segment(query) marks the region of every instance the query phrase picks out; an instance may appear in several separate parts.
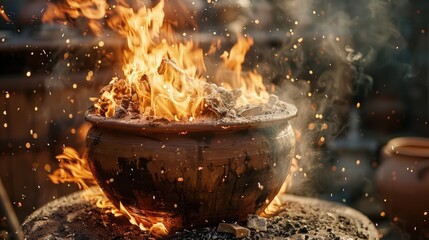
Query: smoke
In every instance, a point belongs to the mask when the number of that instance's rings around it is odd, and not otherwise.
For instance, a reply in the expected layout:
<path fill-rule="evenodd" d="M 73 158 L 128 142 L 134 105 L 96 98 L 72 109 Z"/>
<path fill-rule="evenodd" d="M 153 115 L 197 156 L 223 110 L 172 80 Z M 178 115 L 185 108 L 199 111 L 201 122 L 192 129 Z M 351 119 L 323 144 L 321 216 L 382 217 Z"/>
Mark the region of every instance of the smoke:
<path fill-rule="evenodd" d="M 345 128 L 349 111 L 362 99 L 371 88 L 373 81 L 372 77 L 368 75 L 366 70 L 375 68 L 388 64 L 404 43 L 402 37 L 394 24 L 407 2 L 403 0 L 390 1 L 380 0 L 364 0 L 359 2 L 336 0 L 271 0 L 271 16 L 275 16 L 269 26 L 265 25 L 255 27 L 251 30 L 263 30 L 281 38 L 280 51 L 276 48 L 262 50 L 263 64 L 259 68 L 262 73 L 276 85 L 277 94 L 284 100 L 294 103 L 299 108 L 299 116 L 291 122 L 296 131 L 297 145 L 296 169 L 294 175 L 294 183 L 289 191 L 310 195 L 323 190 L 323 182 L 328 180 L 327 154 L 326 143 L 341 134 Z"/>
<path fill-rule="evenodd" d="M 255 48 L 258 60 L 256 64 L 259 72 L 275 85 L 275 92 L 284 100 L 295 104 L 299 110 L 299 116 L 291 121 L 297 136 L 295 184 L 300 193 L 310 194 L 323 187 L 320 184 L 325 176 L 326 143 L 340 134 L 345 129 L 349 111 L 370 89 L 373 81 L 367 70 L 386 65 L 404 44 L 401 36 L 396 27 L 396 18 L 406 5 L 406 0 L 362 0 L 358 2 L 339 0 L 283 0 L 239 1 L 236 6 L 242 6 L 242 12 L 235 6 L 229 8 L 232 2 L 208 1 L 214 3 L 197 3 L 197 7 L 193 5 L 194 1 L 183 0 L 179 2 L 167 1 L 166 10 L 171 22 L 177 23 L 179 29 L 193 28 L 195 22 L 200 29 L 205 29 L 212 35 L 216 31 L 218 35 L 230 33 L 243 32 L 255 37 Z M 86 13 L 94 17 L 91 8 L 87 11 L 72 11 L 64 15 L 53 15 L 55 19 L 63 20 Z M 99 32 L 100 23 L 87 24 L 93 32 Z M 259 45 L 257 35 L 262 35 L 265 39 Z M 192 21 L 187 22 L 185 16 L 192 15 Z M 227 17 L 232 17 L 232 24 L 228 24 Z M 79 21 L 74 21 L 75 27 L 79 25 Z M 187 10 L 199 8 L 191 13 Z M 216 16 L 217 20 L 213 21 L 212 16 Z M 93 0 L 94 4 L 101 1 Z M 277 40 L 272 42 L 270 37 Z"/>

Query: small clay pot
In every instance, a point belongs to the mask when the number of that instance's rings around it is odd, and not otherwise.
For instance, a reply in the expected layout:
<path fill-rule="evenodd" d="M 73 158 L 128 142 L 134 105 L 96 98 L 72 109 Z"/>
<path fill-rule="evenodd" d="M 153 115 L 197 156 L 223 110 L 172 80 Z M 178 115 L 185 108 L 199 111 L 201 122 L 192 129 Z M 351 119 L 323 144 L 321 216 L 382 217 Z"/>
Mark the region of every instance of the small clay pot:
<path fill-rule="evenodd" d="M 109 119 L 90 113 L 86 113 L 86 120 L 93 124 L 86 137 L 86 146 L 91 170 L 107 197 L 119 208 L 120 202 L 133 216 L 142 221 L 146 218 L 159 219 L 172 231 L 188 227 L 215 225 L 223 221 L 232 222 L 244 220 L 250 214 L 266 207 L 277 194 L 288 173 L 294 153 L 295 139 L 293 129 L 287 121 L 296 115 L 296 108 L 291 105 L 281 114 L 270 114 L 259 117 L 251 117 L 244 121 L 230 121 L 226 122 L 216 121 L 160 123 L 137 120 L 126 121 L 118 119 Z"/>
<path fill-rule="evenodd" d="M 411 233 L 421 232 L 429 230 L 429 144 L 429 138 L 403 137 L 393 139 L 387 143 L 383 149 L 381 163 L 376 175 L 376 182 L 381 195 L 385 200 L 386 207 L 391 216 L 400 227 L 403 227 Z"/>

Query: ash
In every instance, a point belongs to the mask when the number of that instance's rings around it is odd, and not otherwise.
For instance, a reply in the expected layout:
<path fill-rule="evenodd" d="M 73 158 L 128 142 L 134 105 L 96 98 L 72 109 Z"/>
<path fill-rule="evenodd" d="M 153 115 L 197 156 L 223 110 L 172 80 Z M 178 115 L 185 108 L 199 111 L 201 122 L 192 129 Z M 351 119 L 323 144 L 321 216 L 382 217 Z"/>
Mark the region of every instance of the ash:
<path fill-rule="evenodd" d="M 266 232 L 251 231 L 251 235 L 245 239 L 333 239 L 337 240 L 344 239 L 378 239 L 378 233 L 371 221 L 359 212 L 345 206 L 311 198 L 284 195 L 284 200 L 282 206 L 277 215 L 268 219 Z M 53 201 L 36 211 L 26 219 L 23 225 L 23 229 L 26 239 L 75 239 L 79 240 L 94 239 L 157 239 L 148 233 L 141 231 L 138 227 L 131 225 L 125 217 L 116 217 L 96 207 L 94 202 L 81 197 L 82 192 L 78 192 Z M 164 239 L 236 239 L 230 234 L 216 232 L 217 226 L 184 230 L 170 235 Z M 238 223 L 244 226 L 246 223 Z"/>
<path fill-rule="evenodd" d="M 259 232 L 252 230 L 250 236 L 242 239 L 250 240 L 255 239 L 294 239 L 322 240 L 333 239 L 331 240 L 350 239 L 377 239 L 370 233 L 369 228 L 365 223 L 353 216 L 342 214 L 334 209 L 331 210 L 325 207 L 322 201 L 313 205 L 306 199 L 302 197 L 301 201 L 289 201 L 285 203 L 284 208 L 278 215 L 267 219 L 267 232 Z M 207 227 L 202 229 L 186 230 L 176 234 L 175 239 L 237 239 L 230 234 L 217 233 L 216 227 Z"/>
<path fill-rule="evenodd" d="M 278 96 L 271 94 L 267 102 L 263 104 L 247 104 L 243 106 L 237 107 L 237 100 L 242 93 L 241 90 L 236 89 L 231 91 L 213 84 L 206 84 L 205 89 L 205 98 L 204 96 L 205 107 L 202 113 L 202 118 L 208 118 L 217 120 L 222 119 L 226 120 L 231 119 L 246 118 L 252 116 L 274 114 L 287 108 L 287 105 L 283 102 L 279 100 Z M 115 111 L 112 118 L 117 119 L 135 119 L 158 120 L 150 118 L 150 111 L 142 111 L 140 103 L 132 88 L 131 91 L 125 90 L 125 80 L 121 79 L 113 82 L 101 89 L 100 93 L 101 97 L 105 92 L 111 92 L 113 88 L 117 92 L 122 91 L 126 92 L 120 98 L 116 99 L 116 104 Z M 99 114 L 105 117 L 108 110 L 108 99 L 99 98 L 99 103 L 101 107 Z"/>
<path fill-rule="evenodd" d="M 287 108 L 287 104 L 279 100 L 278 96 L 271 94 L 265 103 L 259 104 L 248 104 L 237 107 L 237 100 L 242 95 L 242 91 L 238 89 L 228 90 L 215 84 L 203 82 L 204 86 L 204 107 L 200 118 L 219 120 L 230 120 L 242 118 L 246 118 L 254 116 L 278 113 Z M 96 99 L 98 107 L 95 112 L 104 117 L 111 115 L 113 119 L 135 119 L 158 120 L 164 119 L 153 119 L 150 107 L 144 107 L 141 103 L 136 88 L 134 84 L 130 84 L 124 79 L 115 78 L 106 86 L 101 89 L 99 93 L 101 97 Z M 184 71 L 171 60 L 164 59 L 158 69 L 158 73 L 163 74 L 167 68 L 177 72 L 185 77 L 190 81 L 200 81 L 188 77 Z M 147 75 L 143 75 L 138 84 L 149 92 L 151 87 L 149 83 Z M 110 95 L 114 96 L 115 109 L 113 114 L 109 113 L 109 106 L 113 100 L 109 97 L 105 97 Z"/>

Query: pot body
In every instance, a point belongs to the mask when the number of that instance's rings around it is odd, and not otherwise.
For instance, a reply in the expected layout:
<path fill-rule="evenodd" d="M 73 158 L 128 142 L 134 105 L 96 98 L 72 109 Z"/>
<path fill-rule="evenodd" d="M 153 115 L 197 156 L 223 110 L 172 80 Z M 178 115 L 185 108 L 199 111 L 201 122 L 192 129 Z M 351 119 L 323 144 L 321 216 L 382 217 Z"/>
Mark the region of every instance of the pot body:
<path fill-rule="evenodd" d="M 388 142 L 384 148 L 382 154 L 382 161 L 376 175 L 376 182 L 381 196 L 385 199 L 385 203 L 388 211 L 399 225 L 412 232 L 424 230 L 429 230 L 428 218 L 429 210 L 429 139 L 421 138 L 403 137 L 405 138 L 395 138 Z"/>
<path fill-rule="evenodd" d="M 170 229 L 217 224 L 222 221 L 232 222 L 246 219 L 248 214 L 254 213 L 268 204 L 277 194 L 289 171 L 294 152 L 295 139 L 292 127 L 286 121 L 275 126 L 234 130 L 194 132 L 160 133 L 147 133 L 143 131 L 135 134 L 93 125 L 87 135 L 86 144 L 90 168 L 107 197 L 119 208 L 120 202 L 131 214 L 139 220 L 159 218 Z"/>

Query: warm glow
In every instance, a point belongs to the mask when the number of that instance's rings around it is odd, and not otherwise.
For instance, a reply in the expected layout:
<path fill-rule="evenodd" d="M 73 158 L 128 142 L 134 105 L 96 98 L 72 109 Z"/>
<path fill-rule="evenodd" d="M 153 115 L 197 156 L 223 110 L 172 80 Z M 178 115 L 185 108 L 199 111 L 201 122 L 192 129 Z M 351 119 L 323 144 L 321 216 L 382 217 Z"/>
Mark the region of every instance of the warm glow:
<path fill-rule="evenodd" d="M 186 121 L 196 118 L 204 113 L 205 103 L 209 85 L 201 74 L 206 73 L 202 49 L 197 47 L 192 41 L 178 41 L 178 34 L 174 33 L 171 26 L 164 21 L 164 1 L 160 1 L 155 7 L 149 8 L 142 6 L 137 9 L 130 7 L 123 1 L 116 1 L 116 5 L 109 5 L 103 0 L 84 1 L 80 0 L 69 0 L 65 4 L 51 4 L 43 18 L 44 21 L 75 19 L 79 17 L 86 17 L 89 22 L 89 28 L 100 36 L 102 23 L 126 40 L 127 46 L 123 52 L 121 65 L 123 75 L 114 78 L 100 93 L 100 97 L 96 99 L 94 105 L 100 114 L 107 117 L 113 117 L 120 108 L 131 109 L 142 116 L 158 119 L 162 118 L 172 121 Z M 225 52 L 221 56 L 223 63 L 219 65 L 215 78 L 217 82 L 228 90 L 241 90 L 241 96 L 237 99 L 236 107 L 248 104 L 258 104 L 265 103 L 269 96 L 263 83 L 262 78 L 256 71 L 246 72 L 242 71 L 242 65 L 245 60 L 245 56 L 253 43 L 253 39 L 238 36 L 238 42 L 229 52 Z M 132 104 L 128 104 L 131 100 Z"/>
<path fill-rule="evenodd" d="M 59 162 L 59 168 L 52 173 L 49 177 L 53 183 L 76 183 L 80 189 L 85 189 L 83 197 L 91 201 L 95 201 L 95 204 L 98 208 L 105 209 L 107 213 L 112 213 L 115 217 L 124 216 L 128 218 L 131 223 L 137 226 L 144 231 L 148 231 L 155 236 L 163 236 L 168 234 L 168 229 L 161 223 L 162 219 L 150 219 L 152 218 L 137 219 L 131 215 L 127 209 L 120 203 L 119 209 L 115 207 L 113 203 L 107 199 L 107 198 L 99 187 L 90 170 L 85 156 L 80 156 L 75 149 L 65 147 L 62 154 L 58 155 L 57 158 Z"/>
<path fill-rule="evenodd" d="M 131 7 L 123 0 L 117 0 L 110 4 L 105 0 L 67 0 L 58 2 L 49 2 L 42 20 L 46 22 L 59 21 L 65 25 L 72 25 L 76 23 L 75 19 L 86 18 L 88 29 L 80 29 L 85 34 L 92 32 L 102 39 L 104 30 L 109 29 L 126 40 L 126 47 L 119 59 L 122 72 L 112 79 L 109 84 L 100 90 L 100 97 L 92 98 L 97 113 L 106 117 L 114 117 L 117 112 L 123 110 L 130 110 L 144 117 L 156 119 L 166 119 L 170 121 L 193 121 L 203 114 L 209 106 L 208 102 L 217 96 L 213 96 L 213 84 L 209 83 L 203 76 L 210 74 L 206 72 L 203 50 L 191 41 L 179 41 L 171 26 L 164 21 L 164 1 L 162 0 L 152 9 L 145 6 Z M 253 43 L 252 39 L 237 35 L 237 43 L 227 52 L 220 54 L 220 63 L 213 79 L 220 86 L 224 87 L 219 92 L 227 90 L 237 98 L 236 108 L 247 104 L 257 104 L 266 103 L 269 97 L 261 75 L 256 70 L 243 72 L 242 65 L 245 61 L 245 57 Z M 123 215 L 127 217 L 131 223 L 156 236 L 166 235 L 168 231 L 162 223 L 162 219 L 138 219 L 129 212 L 122 204 L 116 207 L 107 199 L 99 188 L 89 168 L 86 157 L 82 157 L 74 150 L 66 147 L 63 154 L 57 157 L 60 162 L 60 166 L 49 178 L 55 183 L 76 182 L 80 188 L 93 190 L 86 193 L 85 197 L 96 201 L 96 206 L 107 210 L 116 216 Z M 208 52 L 213 55 L 220 43 L 214 43 Z M 91 70 L 86 77 L 87 82 L 92 79 L 93 72 Z M 99 40 L 97 46 L 104 47 L 104 41 Z"/>
<path fill-rule="evenodd" d="M 0 16 L 5 20 L 8 22 L 11 22 L 10 18 L 9 18 L 4 10 L 4 9 L 1 5 L 0 7 Z"/>
<path fill-rule="evenodd" d="M 49 177 L 53 183 L 67 183 L 72 182 L 77 184 L 80 189 L 87 189 L 92 186 L 96 186 L 97 184 L 89 168 L 88 163 L 85 157 L 80 157 L 78 153 L 74 149 L 65 147 L 62 154 L 56 156 L 59 162 L 59 168 L 51 175 Z"/>
<path fill-rule="evenodd" d="M 96 20 L 102 19 L 105 16 L 107 8 L 107 4 L 105 0 L 65 0 L 67 1 L 55 2 L 56 3 L 48 2 L 47 4 L 47 8 L 42 18 L 42 22 L 49 22 L 55 20 L 64 22 L 68 19 L 76 19 L 82 17 L 88 19 L 88 27 L 95 33 L 99 34 L 102 30 L 102 26 L 101 22 Z"/>
<path fill-rule="evenodd" d="M 275 215 L 284 210 L 287 205 L 283 204 L 285 203 L 284 196 L 285 198 L 285 193 L 287 193 L 290 188 L 292 184 L 292 179 L 294 175 L 295 172 L 301 170 L 302 172 L 302 169 L 298 169 L 298 164 L 297 160 L 301 159 L 301 155 L 296 155 L 292 160 L 292 165 L 282 186 L 278 194 L 277 195 L 269 204 L 265 209 L 260 209 L 258 213 L 258 215 L 262 216 L 267 218 L 275 216 Z"/>
<path fill-rule="evenodd" d="M 221 56 L 223 61 L 218 70 L 216 76 L 216 81 L 229 90 L 237 89 L 241 90 L 242 94 L 239 98 L 237 102 L 238 107 L 248 104 L 259 104 L 267 102 L 269 95 L 262 81 L 262 76 L 255 71 L 247 72 L 242 71 L 242 64 L 244 63 L 246 54 L 253 44 L 253 40 L 250 38 L 246 38 L 242 36 L 238 36 L 238 41 L 229 52 L 224 52 Z"/>

